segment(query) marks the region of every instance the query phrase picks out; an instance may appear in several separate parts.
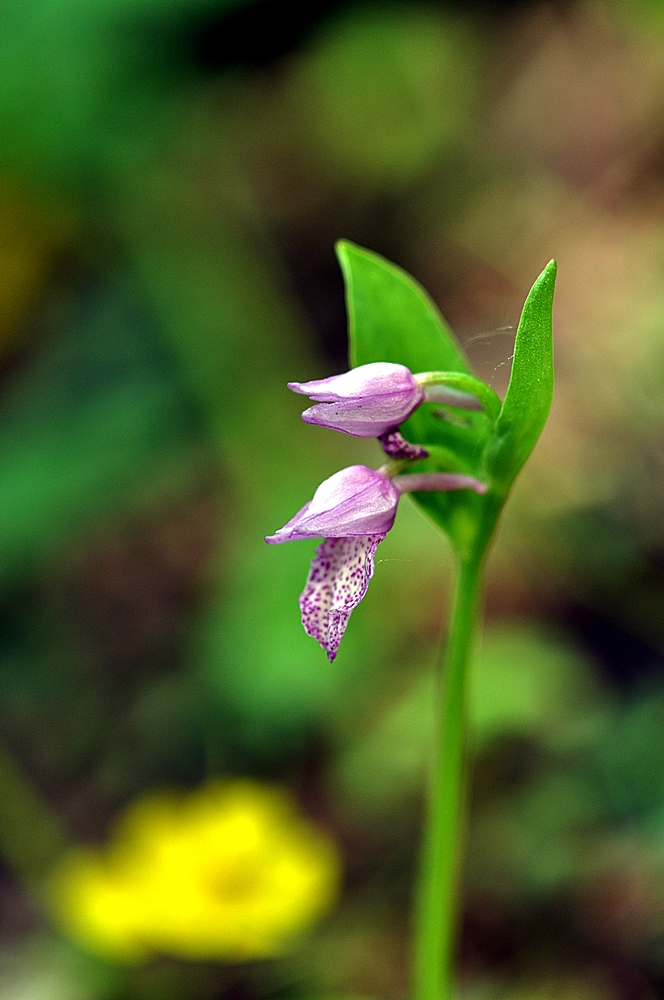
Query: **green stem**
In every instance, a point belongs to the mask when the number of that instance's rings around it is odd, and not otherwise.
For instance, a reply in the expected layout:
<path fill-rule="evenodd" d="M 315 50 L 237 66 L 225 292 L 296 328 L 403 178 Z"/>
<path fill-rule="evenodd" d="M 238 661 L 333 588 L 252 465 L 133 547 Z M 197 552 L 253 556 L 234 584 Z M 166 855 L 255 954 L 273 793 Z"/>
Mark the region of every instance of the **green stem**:
<path fill-rule="evenodd" d="M 460 561 L 451 619 L 451 624 L 439 687 L 439 699 L 434 757 L 429 790 L 418 896 L 416 901 L 414 959 L 414 1000 L 450 1000 L 454 984 L 454 962 L 459 910 L 459 894 L 465 822 L 465 765 L 468 674 L 478 610 L 483 558 L 481 554 Z"/>
<path fill-rule="evenodd" d="M 465 395 L 476 398 L 493 423 L 497 420 L 502 405 L 500 399 L 494 390 L 484 382 L 468 374 L 459 372 L 426 372 L 415 376 L 417 382 L 426 391 L 427 387 L 447 386 Z M 434 395 L 427 393 L 427 398 L 434 402 Z M 459 405 L 463 405 L 460 401 Z"/>

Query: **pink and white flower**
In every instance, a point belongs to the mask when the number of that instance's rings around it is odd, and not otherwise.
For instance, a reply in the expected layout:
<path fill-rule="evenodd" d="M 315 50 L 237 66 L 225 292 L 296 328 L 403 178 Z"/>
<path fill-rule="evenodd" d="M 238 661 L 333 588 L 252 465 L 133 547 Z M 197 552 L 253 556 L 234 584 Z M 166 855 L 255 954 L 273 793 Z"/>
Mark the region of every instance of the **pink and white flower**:
<path fill-rule="evenodd" d="M 299 599 L 304 630 L 319 642 L 331 661 L 335 658 L 351 613 L 364 597 L 374 570 L 375 550 L 393 525 L 402 492 L 470 489 L 483 494 L 487 487 L 472 476 L 449 473 L 428 473 L 390 477 L 382 470 L 374 470 L 362 465 L 355 465 L 337 472 L 319 486 L 312 499 L 282 528 L 264 540 L 271 544 L 323 536 L 324 540 L 315 551 L 306 585 Z"/>
<path fill-rule="evenodd" d="M 409 369 L 403 365 L 377 362 L 355 368 L 343 374 L 303 383 L 288 383 L 289 388 L 298 393 L 308 395 L 316 404 L 303 412 L 302 418 L 305 422 L 322 426 L 359 437 L 377 437 L 397 427 L 424 401 L 424 392 Z"/>

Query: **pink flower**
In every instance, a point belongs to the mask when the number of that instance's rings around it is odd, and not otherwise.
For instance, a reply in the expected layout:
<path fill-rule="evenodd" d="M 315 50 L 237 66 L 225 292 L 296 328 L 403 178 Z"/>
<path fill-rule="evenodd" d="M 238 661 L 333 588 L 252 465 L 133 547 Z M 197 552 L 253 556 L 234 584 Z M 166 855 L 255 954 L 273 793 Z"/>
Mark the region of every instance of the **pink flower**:
<path fill-rule="evenodd" d="M 271 544 L 324 536 L 314 555 L 308 579 L 299 600 L 304 630 L 319 642 L 331 661 L 335 658 L 351 613 L 364 597 L 374 570 L 374 557 L 376 549 L 393 525 L 400 496 L 404 491 L 470 489 L 483 494 L 486 486 L 471 476 L 447 473 L 427 473 L 390 478 L 381 471 L 357 464 L 337 472 L 319 486 L 312 499 L 282 528 L 264 540 Z"/>
<path fill-rule="evenodd" d="M 265 540 L 272 544 L 314 537 L 344 537 L 380 534 L 384 537 L 393 524 L 400 494 L 390 479 L 378 472 L 362 465 L 355 465 L 339 471 L 322 483 L 316 491 L 313 498 L 282 528 Z"/>
<path fill-rule="evenodd" d="M 424 400 L 425 394 L 408 368 L 402 365 L 383 362 L 377 362 L 358 367 L 340 375 L 303 383 L 288 383 L 289 388 L 296 392 L 307 395 L 317 404 L 304 411 L 302 417 L 305 422 L 319 425 L 361 437 L 377 437 L 399 426 Z"/>
<path fill-rule="evenodd" d="M 387 454 L 393 457 L 406 458 L 426 457 L 428 452 L 420 446 L 409 444 L 396 430 L 424 401 L 442 403 L 467 409 L 482 410 L 482 405 L 474 395 L 448 386 L 437 380 L 443 373 L 425 373 L 413 375 L 406 366 L 384 362 L 378 362 L 360 366 L 340 375 L 303 383 L 288 383 L 289 388 L 295 392 L 308 395 L 316 404 L 303 412 L 302 417 L 305 422 L 322 426 L 356 436 L 379 438 Z"/>

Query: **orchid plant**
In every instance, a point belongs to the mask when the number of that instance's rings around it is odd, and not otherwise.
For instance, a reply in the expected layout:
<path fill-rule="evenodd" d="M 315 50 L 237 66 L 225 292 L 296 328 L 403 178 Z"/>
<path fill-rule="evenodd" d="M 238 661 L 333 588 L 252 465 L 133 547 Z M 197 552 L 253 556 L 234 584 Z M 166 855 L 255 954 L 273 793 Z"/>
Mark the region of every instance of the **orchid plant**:
<path fill-rule="evenodd" d="M 416 905 L 413 959 L 413 1000 L 446 1000 L 453 995 L 454 954 L 465 813 L 466 708 L 469 667 L 478 618 L 485 557 L 510 488 L 535 445 L 549 413 L 553 392 L 552 304 L 557 265 L 552 260 L 536 280 L 526 300 L 517 331 L 509 386 L 503 402 L 491 387 L 472 375 L 468 361 L 428 294 L 408 274 L 380 256 L 346 241 L 338 242 L 337 252 L 345 280 L 350 332 L 351 371 L 331 378 L 288 385 L 292 390 L 309 396 L 314 404 L 301 415 L 306 422 L 356 436 L 378 438 L 387 459 L 377 470 L 359 464 L 339 471 L 321 484 L 310 501 L 282 528 L 265 540 L 272 544 L 322 536 L 300 602 L 304 630 L 318 641 L 332 661 L 335 657 L 351 613 L 364 596 L 373 573 L 375 550 L 393 525 L 400 496 L 407 491 L 451 541 L 458 571 L 441 671 L 437 725 L 430 772 L 426 818 Z"/>

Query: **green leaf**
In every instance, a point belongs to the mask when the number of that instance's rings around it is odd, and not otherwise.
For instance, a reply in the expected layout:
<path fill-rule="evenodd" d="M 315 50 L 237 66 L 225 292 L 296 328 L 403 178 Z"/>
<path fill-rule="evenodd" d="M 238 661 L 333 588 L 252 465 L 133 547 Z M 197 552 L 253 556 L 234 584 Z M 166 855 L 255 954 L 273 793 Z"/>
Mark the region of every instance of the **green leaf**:
<path fill-rule="evenodd" d="M 350 358 L 352 366 L 382 361 L 406 365 L 413 373 L 435 370 L 470 373 L 469 365 L 450 330 L 425 290 L 408 273 L 379 255 L 342 239 L 335 247 L 345 281 L 349 322 Z"/>
<path fill-rule="evenodd" d="M 552 260 L 536 280 L 525 302 L 517 332 L 510 381 L 496 425 L 494 435 L 487 449 L 486 464 L 494 488 L 506 492 L 532 451 L 541 433 L 551 406 L 554 384 L 552 324 L 552 307 L 557 265 Z"/>

